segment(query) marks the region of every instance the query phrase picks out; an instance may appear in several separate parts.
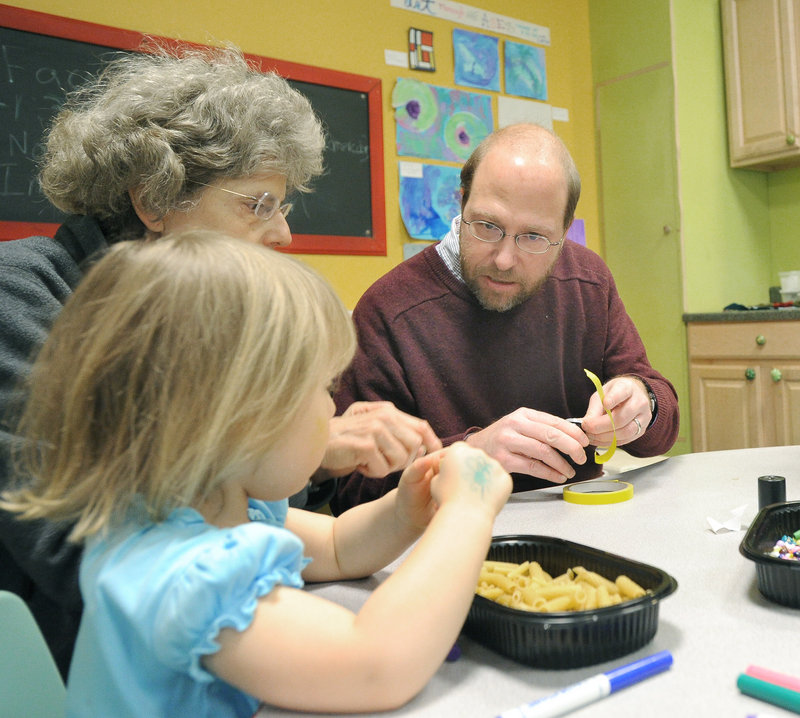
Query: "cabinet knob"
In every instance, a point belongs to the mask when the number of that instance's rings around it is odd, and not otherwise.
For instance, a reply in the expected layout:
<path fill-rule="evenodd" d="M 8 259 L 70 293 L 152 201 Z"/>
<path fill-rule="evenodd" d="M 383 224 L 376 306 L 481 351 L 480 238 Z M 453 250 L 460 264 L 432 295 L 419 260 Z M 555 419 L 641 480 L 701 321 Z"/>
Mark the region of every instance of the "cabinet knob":
<path fill-rule="evenodd" d="M 749 381 L 750 381 L 754 380 L 756 376 L 756 371 L 752 368 L 747 368 L 745 372 L 745 378 Z"/>
<path fill-rule="evenodd" d="M 772 377 L 773 382 L 777 383 L 781 381 L 782 377 L 782 374 L 780 370 L 776 368 L 773 368 L 770 373 L 771 379 Z"/>
<path fill-rule="evenodd" d="M 758 335 L 755 340 L 757 345 L 762 346 L 766 344 L 766 337 L 763 335 Z"/>
<path fill-rule="evenodd" d="M 790 133 L 788 133 L 786 139 L 786 143 L 791 146 L 795 144 L 796 142 L 796 138 L 794 134 Z"/>

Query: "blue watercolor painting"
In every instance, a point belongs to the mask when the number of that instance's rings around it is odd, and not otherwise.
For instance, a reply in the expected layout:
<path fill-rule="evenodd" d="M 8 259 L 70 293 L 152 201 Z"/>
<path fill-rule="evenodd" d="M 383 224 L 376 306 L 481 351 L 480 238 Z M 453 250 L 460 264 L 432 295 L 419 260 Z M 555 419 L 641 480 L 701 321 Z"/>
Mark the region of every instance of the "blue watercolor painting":
<path fill-rule="evenodd" d="M 429 85 L 412 79 L 398 78 L 392 94 L 392 105 L 395 112 L 397 153 L 402 156 L 411 156 L 463 163 L 477 146 L 494 128 L 490 96 L 459 90 Z"/>
<path fill-rule="evenodd" d="M 409 234 L 413 239 L 428 240 L 439 240 L 446 234 L 452 221 L 460 212 L 460 168 L 438 165 L 424 164 L 422 168 L 422 177 L 400 176 L 400 184 L 399 201 L 402 219 Z"/>
<path fill-rule="evenodd" d="M 459 29 L 453 29 L 454 68 L 454 81 L 456 85 L 473 87 L 485 90 L 499 91 L 500 87 L 499 68 L 499 42 L 498 38 Z"/>
<path fill-rule="evenodd" d="M 505 93 L 538 100 L 547 100 L 547 81 L 544 49 L 510 41 L 505 41 L 504 49 L 505 61 Z"/>

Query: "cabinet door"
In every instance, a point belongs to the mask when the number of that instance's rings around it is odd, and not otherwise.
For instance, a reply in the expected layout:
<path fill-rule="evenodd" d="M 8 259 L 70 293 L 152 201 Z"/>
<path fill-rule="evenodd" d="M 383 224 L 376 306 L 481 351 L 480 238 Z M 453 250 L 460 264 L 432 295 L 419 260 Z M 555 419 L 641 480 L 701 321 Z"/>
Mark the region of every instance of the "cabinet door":
<path fill-rule="evenodd" d="M 691 363 L 690 369 L 693 450 L 697 452 L 757 447 L 767 444 L 769 438 L 765 436 L 763 396 L 760 390 L 763 370 L 756 365 L 749 367 L 743 363 L 715 364 Z M 752 370 L 753 379 L 748 379 L 748 369 Z"/>
<path fill-rule="evenodd" d="M 776 363 L 775 367 L 780 373 L 779 378 L 770 376 L 774 397 L 776 432 L 776 445 L 800 445 L 800 364 L 784 366 Z"/>
<path fill-rule="evenodd" d="M 798 99 L 798 52 L 797 41 L 800 36 L 800 0 L 722 0 L 722 19 L 728 118 L 730 162 L 732 167 L 751 166 L 757 169 L 772 169 L 800 162 L 800 103 Z"/>

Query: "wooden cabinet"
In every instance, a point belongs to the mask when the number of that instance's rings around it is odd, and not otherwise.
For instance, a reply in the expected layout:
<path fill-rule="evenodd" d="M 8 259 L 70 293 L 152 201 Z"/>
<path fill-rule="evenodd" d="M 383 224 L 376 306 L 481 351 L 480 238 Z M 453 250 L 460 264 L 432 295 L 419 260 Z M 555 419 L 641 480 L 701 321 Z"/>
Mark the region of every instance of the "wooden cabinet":
<path fill-rule="evenodd" d="M 688 331 L 689 369 L 693 451 L 705 451 L 779 445 L 800 445 L 800 321 L 777 321 L 749 322 L 689 322 Z"/>
<path fill-rule="evenodd" d="M 800 27 L 800 0 L 722 0 L 722 29 L 724 53 L 730 163 L 732 167 L 746 167 L 751 169 L 772 170 L 800 165 Z"/>

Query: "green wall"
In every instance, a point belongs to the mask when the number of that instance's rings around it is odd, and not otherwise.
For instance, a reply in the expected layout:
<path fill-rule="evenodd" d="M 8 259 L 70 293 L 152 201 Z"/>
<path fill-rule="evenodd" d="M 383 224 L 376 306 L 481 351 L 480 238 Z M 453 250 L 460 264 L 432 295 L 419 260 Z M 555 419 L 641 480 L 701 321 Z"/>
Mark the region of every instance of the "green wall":
<path fill-rule="evenodd" d="M 731 302 L 750 304 L 768 301 L 768 286 L 778 284 L 778 271 L 800 268 L 800 169 L 771 173 L 729 168 L 728 160 L 724 78 L 719 0 L 589 0 L 594 86 L 666 61 L 672 62 L 675 86 L 675 144 L 678 172 L 678 200 L 680 205 L 683 278 L 683 307 L 686 312 L 717 312 Z M 622 113 L 617 120 L 624 125 L 626 118 Z"/>
<path fill-rule="evenodd" d="M 717 311 L 734 300 L 748 305 L 768 301 L 768 287 L 779 284 L 778 271 L 800 268 L 800 170 L 785 170 L 772 173 L 729 168 L 728 161 L 720 12 L 718 0 L 672 0 L 674 59 L 678 99 L 677 104 L 680 188 L 683 217 L 685 307 L 688 312 Z"/>
<path fill-rule="evenodd" d="M 688 368 L 684 338 L 665 341 L 681 313 L 718 312 L 731 303 L 755 304 L 768 301 L 768 287 L 779 283 L 778 271 L 800 268 L 800 169 L 770 173 L 730 168 L 728 160 L 724 75 L 719 0 L 589 0 L 594 87 L 597 100 L 598 170 L 602 190 L 601 211 L 606 257 L 619 279 L 620 291 L 649 348 L 653 345 L 661 362 L 678 389 L 682 410 L 681 438 L 675 451 L 683 451 L 689 437 Z M 634 217 L 655 199 L 643 193 L 639 208 L 620 208 L 618 198 L 628 196 L 630 188 L 620 185 L 628 169 L 628 184 L 640 183 L 654 193 L 669 191 L 668 185 L 654 180 L 645 163 L 630 162 L 619 148 L 611 154 L 602 138 L 612 129 L 617 137 L 627 131 L 644 156 L 651 150 L 649 143 L 664 140 L 659 125 L 673 123 L 673 147 L 677 174 L 674 190 L 679 211 L 679 278 L 670 284 L 679 297 L 665 318 L 648 305 L 655 297 L 643 296 L 635 281 L 613 266 L 625 261 L 620 228 L 625 226 L 626 213 Z M 604 102 L 614 84 L 635 88 L 639 77 L 639 92 L 610 109 Z M 647 129 L 635 125 L 648 115 L 632 108 L 636 102 L 659 106 L 664 117 L 651 115 Z M 673 99 L 664 86 L 640 78 L 651 78 L 672 67 Z M 629 232 L 635 231 L 636 222 L 646 230 L 645 219 L 628 220 Z M 655 322 L 664 326 L 658 341 L 652 338 Z M 674 113 L 668 113 L 664 101 L 674 101 Z M 648 231 L 640 231 L 640 241 L 645 241 Z M 664 277 L 652 285 L 664 285 Z"/>
<path fill-rule="evenodd" d="M 599 0 L 590 2 L 590 20 L 595 97 L 599 187 L 605 258 L 615 277 L 622 298 L 642 337 L 651 363 L 674 383 L 682 410 L 681 431 L 671 454 L 691 451 L 688 409 L 688 376 L 685 327 L 683 323 L 683 278 L 675 123 L 675 98 L 671 55 L 669 3 L 661 0 L 633 3 L 628 0 Z"/>
<path fill-rule="evenodd" d="M 779 284 L 777 273 L 781 271 L 800 269 L 800 170 L 788 170 L 768 175 L 768 194 L 770 218 L 770 233 L 772 249 L 772 275 L 774 284 Z"/>
<path fill-rule="evenodd" d="M 768 301 L 768 287 L 778 279 L 772 263 L 773 245 L 770 233 L 770 212 L 767 173 L 730 168 L 728 159 L 724 78 L 719 0 L 672 0 L 673 53 L 677 100 L 676 107 L 679 179 L 683 234 L 685 310 L 689 312 L 719 311 L 732 302 L 751 304 Z"/>

